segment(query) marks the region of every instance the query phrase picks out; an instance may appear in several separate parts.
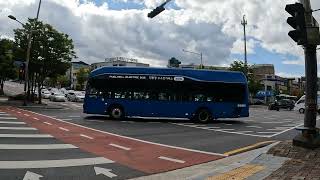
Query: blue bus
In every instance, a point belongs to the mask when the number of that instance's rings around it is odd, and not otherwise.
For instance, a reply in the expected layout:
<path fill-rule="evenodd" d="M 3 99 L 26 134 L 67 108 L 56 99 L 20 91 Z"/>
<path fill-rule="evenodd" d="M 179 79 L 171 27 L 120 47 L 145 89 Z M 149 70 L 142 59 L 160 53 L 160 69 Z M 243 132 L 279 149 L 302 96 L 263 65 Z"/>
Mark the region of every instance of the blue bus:
<path fill-rule="evenodd" d="M 112 119 L 133 118 L 143 118 L 190 119 L 202 123 L 206 123 L 213 119 L 224 118 L 249 117 L 247 80 L 243 73 L 237 72 L 200 70 L 159 68 L 121 67 L 102 67 L 91 72 L 88 80 L 83 108 L 84 113 L 90 114 L 109 115 Z"/>

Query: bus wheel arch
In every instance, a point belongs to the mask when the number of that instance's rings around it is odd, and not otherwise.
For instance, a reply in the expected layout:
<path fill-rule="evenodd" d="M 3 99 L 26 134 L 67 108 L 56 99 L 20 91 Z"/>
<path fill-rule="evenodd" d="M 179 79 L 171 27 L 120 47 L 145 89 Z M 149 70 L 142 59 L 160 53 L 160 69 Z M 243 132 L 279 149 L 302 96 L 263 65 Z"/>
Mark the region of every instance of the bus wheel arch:
<path fill-rule="evenodd" d="M 198 123 L 207 123 L 211 121 L 211 120 L 215 118 L 212 115 L 212 113 L 208 108 L 204 107 L 200 107 L 202 108 L 198 108 L 196 112 L 194 113 L 193 120 L 197 122 Z"/>
<path fill-rule="evenodd" d="M 114 104 L 110 105 L 110 106 L 107 111 L 107 113 L 111 118 L 116 119 L 123 119 L 125 116 L 125 112 L 123 106 L 119 104 Z"/>

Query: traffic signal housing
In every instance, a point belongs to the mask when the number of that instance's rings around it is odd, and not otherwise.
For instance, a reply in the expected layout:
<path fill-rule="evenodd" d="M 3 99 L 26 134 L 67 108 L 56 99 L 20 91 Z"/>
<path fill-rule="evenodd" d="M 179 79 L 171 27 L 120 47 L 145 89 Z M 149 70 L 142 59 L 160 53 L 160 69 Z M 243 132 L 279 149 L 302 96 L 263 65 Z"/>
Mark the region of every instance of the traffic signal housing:
<path fill-rule="evenodd" d="M 19 80 L 25 80 L 25 63 L 21 63 L 19 70 Z"/>
<path fill-rule="evenodd" d="M 148 12 L 148 17 L 151 18 L 153 18 L 165 10 L 164 5 L 164 4 L 160 6 L 153 10 L 149 13 Z"/>
<path fill-rule="evenodd" d="M 293 30 L 288 33 L 288 35 L 299 45 L 306 45 L 308 42 L 307 37 L 307 33 L 305 17 L 305 9 L 302 3 L 296 3 L 294 4 L 290 4 L 286 5 L 285 10 L 293 17 L 290 17 L 287 19 L 287 23 L 292 27 L 296 30 Z"/>

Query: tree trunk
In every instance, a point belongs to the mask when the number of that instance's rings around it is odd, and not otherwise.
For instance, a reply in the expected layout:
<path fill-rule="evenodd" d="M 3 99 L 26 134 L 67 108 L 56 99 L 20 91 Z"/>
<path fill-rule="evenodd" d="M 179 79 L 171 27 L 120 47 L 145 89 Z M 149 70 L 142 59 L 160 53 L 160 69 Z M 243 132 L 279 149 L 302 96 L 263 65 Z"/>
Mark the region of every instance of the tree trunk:
<path fill-rule="evenodd" d="M 42 86 L 40 82 L 38 82 L 38 93 L 39 95 L 38 100 L 38 104 L 42 104 L 42 100 L 41 91 Z"/>
<path fill-rule="evenodd" d="M 3 91 L 4 85 L 4 80 L 1 79 L 0 82 L 0 95 L 4 95 L 4 89 Z"/>

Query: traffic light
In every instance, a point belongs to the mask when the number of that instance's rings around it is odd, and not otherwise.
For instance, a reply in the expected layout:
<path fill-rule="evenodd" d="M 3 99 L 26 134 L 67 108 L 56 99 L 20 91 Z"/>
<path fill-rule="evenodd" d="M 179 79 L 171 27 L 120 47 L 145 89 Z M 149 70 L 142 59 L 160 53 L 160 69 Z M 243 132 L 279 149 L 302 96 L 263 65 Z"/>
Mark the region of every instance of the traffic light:
<path fill-rule="evenodd" d="M 294 4 L 290 4 L 286 5 L 285 10 L 293 17 L 289 17 L 287 20 L 287 23 L 292 27 L 296 30 L 294 30 L 289 32 L 288 35 L 299 45 L 305 45 L 308 43 L 307 38 L 307 34 L 305 18 L 305 9 L 302 3 L 296 3 Z"/>
<path fill-rule="evenodd" d="M 153 18 L 165 10 L 164 5 L 162 5 L 153 10 L 149 13 L 148 12 L 148 17 L 151 18 Z"/>

